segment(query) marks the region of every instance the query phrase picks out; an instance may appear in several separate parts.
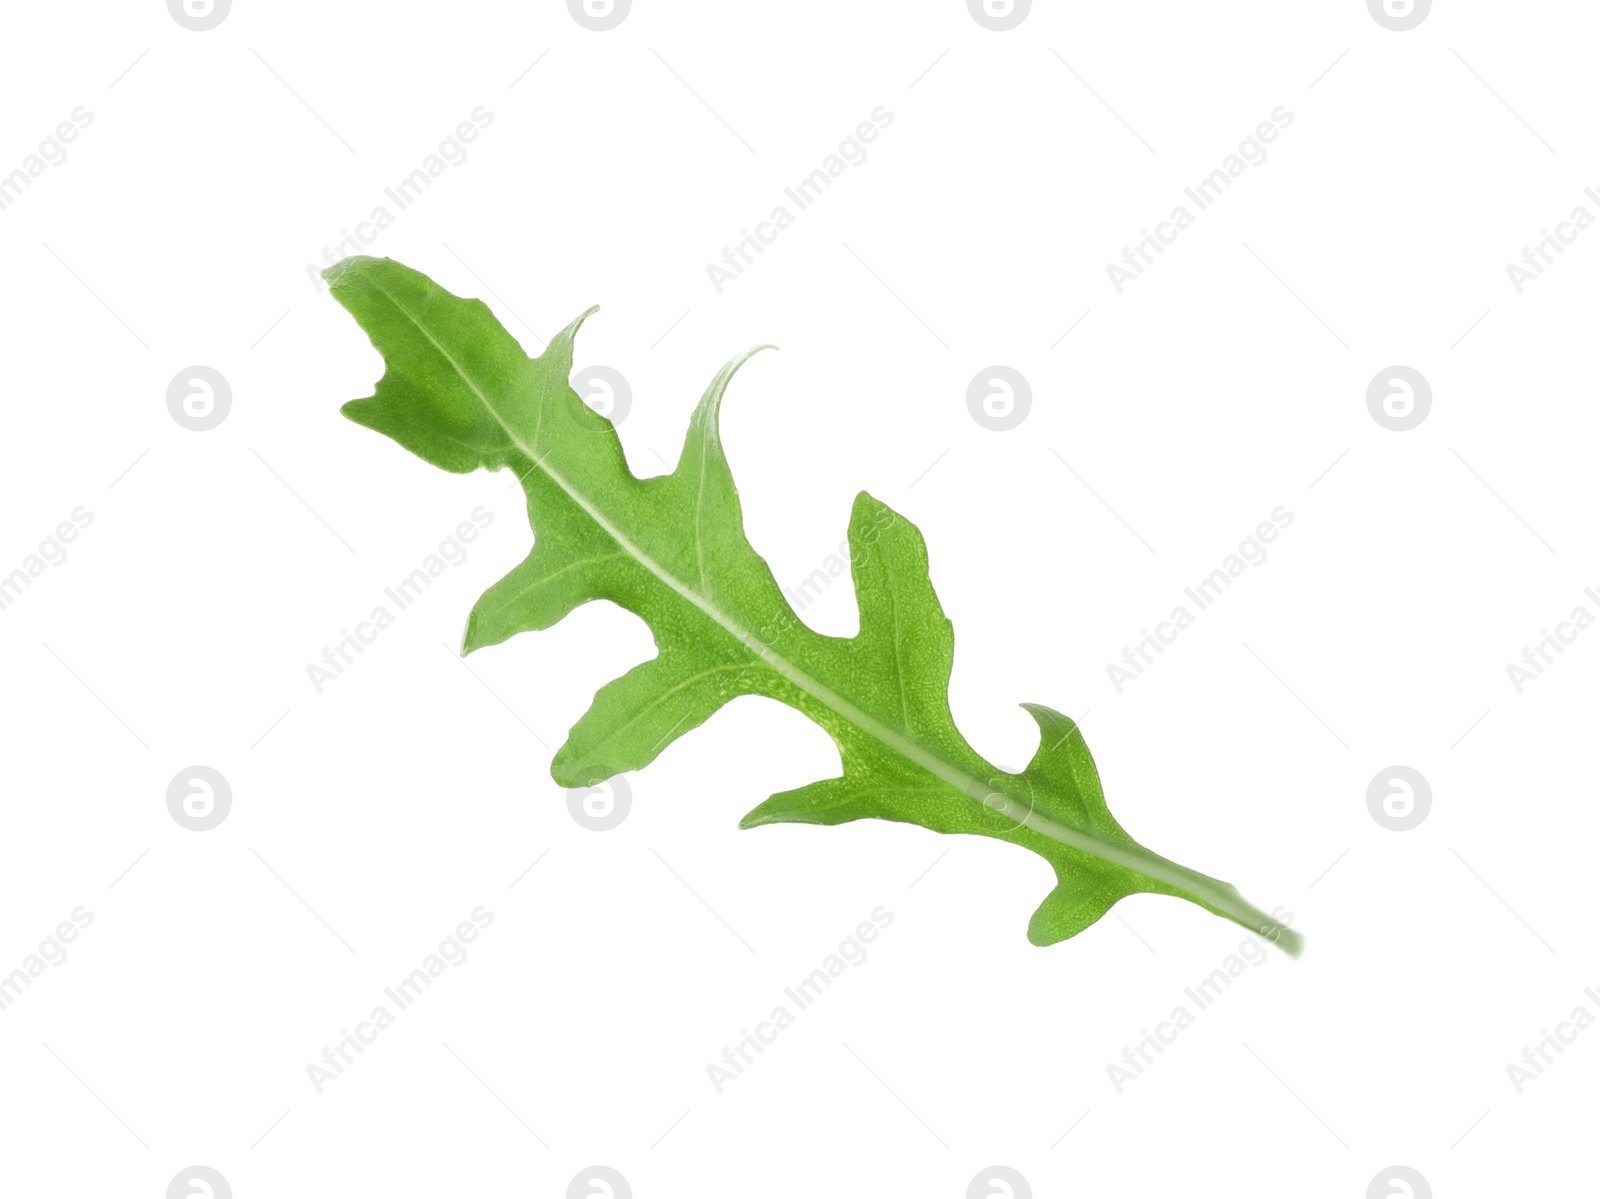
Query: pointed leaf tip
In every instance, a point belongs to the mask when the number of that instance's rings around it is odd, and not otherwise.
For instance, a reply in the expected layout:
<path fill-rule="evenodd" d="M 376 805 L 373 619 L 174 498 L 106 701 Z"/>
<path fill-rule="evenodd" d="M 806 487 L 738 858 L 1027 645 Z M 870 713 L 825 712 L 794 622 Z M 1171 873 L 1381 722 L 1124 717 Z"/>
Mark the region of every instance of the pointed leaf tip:
<path fill-rule="evenodd" d="M 386 264 L 398 266 L 392 259 L 366 255 L 347 256 L 321 270 L 321 276 L 331 288 L 335 288 L 363 272 L 378 266 Z"/>
<path fill-rule="evenodd" d="M 599 305 L 592 305 L 574 319 L 557 334 L 555 338 L 551 338 L 551 344 L 558 342 L 564 342 L 570 344 L 586 321 L 601 309 Z"/>
<path fill-rule="evenodd" d="M 714 412 L 718 410 L 727 388 L 735 374 L 752 358 L 761 351 L 769 349 L 778 350 L 777 346 L 769 343 L 752 347 L 732 357 L 717 373 L 702 399 L 701 408 L 709 408 Z"/>

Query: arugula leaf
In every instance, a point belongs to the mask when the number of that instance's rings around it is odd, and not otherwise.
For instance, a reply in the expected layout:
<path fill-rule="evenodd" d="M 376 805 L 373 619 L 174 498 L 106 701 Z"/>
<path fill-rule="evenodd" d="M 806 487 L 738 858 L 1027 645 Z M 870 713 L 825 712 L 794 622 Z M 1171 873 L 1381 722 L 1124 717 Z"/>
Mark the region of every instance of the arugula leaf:
<path fill-rule="evenodd" d="M 985 762 L 956 730 L 947 701 L 954 633 L 932 588 L 924 539 L 912 524 L 863 491 L 855 500 L 848 532 L 861 627 L 851 639 L 821 635 L 802 624 L 744 533 L 739 500 L 718 432 L 719 407 L 731 378 L 756 350 L 737 356 L 716 374 L 693 416 L 680 461 L 670 475 L 640 480 L 629 471 L 615 429 L 568 386 L 575 336 L 592 307 L 530 359 L 482 301 L 454 297 L 425 276 L 391 260 L 357 256 L 325 271 L 333 295 L 368 334 L 387 366 L 372 396 L 347 403 L 342 412 L 446 471 L 511 469 L 522 483 L 536 540 L 530 556 L 480 598 L 468 618 L 463 653 L 554 624 L 584 602 L 607 599 L 645 620 L 660 653 L 602 688 L 554 757 L 550 773 L 563 787 L 590 786 L 620 772 L 638 770 L 736 696 L 760 695 L 791 705 L 830 733 L 841 755 L 842 775 L 772 796 L 743 817 L 741 828 L 784 822 L 835 824 L 867 817 L 906 822 L 937 831 L 988 836 L 1027 847 L 1049 861 L 1059 881 L 1031 918 L 1027 935 L 1038 946 L 1065 940 L 1090 926 L 1124 896 L 1146 892 L 1183 897 L 1299 953 L 1302 938 L 1222 883 L 1144 849 L 1109 814 L 1093 760 L 1074 721 L 1046 707 L 1024 704 L 1040 728 L 1040 747 L 1023 773 L 1006 773 Z"/>

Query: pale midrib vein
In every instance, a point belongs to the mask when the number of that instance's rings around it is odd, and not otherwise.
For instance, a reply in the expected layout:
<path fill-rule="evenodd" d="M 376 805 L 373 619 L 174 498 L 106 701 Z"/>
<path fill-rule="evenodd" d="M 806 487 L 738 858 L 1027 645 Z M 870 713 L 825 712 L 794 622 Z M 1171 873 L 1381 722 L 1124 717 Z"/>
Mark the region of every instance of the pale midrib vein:
<path fill-rule="evenodd" d="M 1236 895 L 1202 883 L 1189 870 L 1151 851 L 1134 852 L 1037 815 L 1032 807 L 972 776 L 915 741 L 884 724 L 778 654 L 707 599 L 691 589 L 639 547 L 557 471 L 528 448 L 465 369 L 390 291 L 373 279 L 372 283 L 447 361 L 523 455 L 531 461 L 627 553 L 681 597 L 699 609 L 775 671 L 824 706 L 918 766 L 987 807 L 1048 838 L 1195 895 L 1250 928 L 1275 921 Z"/>

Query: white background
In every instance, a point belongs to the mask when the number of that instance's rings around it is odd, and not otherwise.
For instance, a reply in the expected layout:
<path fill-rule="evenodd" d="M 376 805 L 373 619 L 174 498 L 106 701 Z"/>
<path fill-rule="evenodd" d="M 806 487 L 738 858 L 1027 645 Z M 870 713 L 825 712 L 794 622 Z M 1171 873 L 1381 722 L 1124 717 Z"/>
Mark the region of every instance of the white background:
<path fill-rule="evenodd" d="M 584 1166 L 609 1164 L 646 1196 L 962 1196 L 984 1166 L 1009 1165 L 1040 1195 L 1363 1196 L 1385 1166 L 1410 1165 L 1442 1196 L 1590 1193 L 1599 1032 L 1587 1032 L 1519 1095 L 1505 1069 L 1600 984 L 1592 917 L 1596 631 L 1517 694 L 1505 668 L 1600 583 L 1591 532 L 1597 232 L 1587 233 L 1519 296 L 1504 269 L 1600 182 L 1591 122 L 1596 15 L 1587 4 L 1444 3 L 1411 32 L 1387 31 L 1360 4 L 1041 4 L 1011 32 L 985 30 L 960 3 L 639 3 L 616 30 L 591 33 L 555 4 L 239 3 L 217 28 L 194 33 L 149 1 L 9 7 L 0 80 L 0 172 L 10 172 L 79 105 L 94 121 L 0 216 L 8 432 L 0 449 L 1 573 L 17 567 L 79 505 L 94 521 L 0 618 L 8 744 L 0 877 L 0 973 L 15 969 L 80 904 L 94 922 L 0 1017 L 7 1194 L 162 1196 L 183 1166 L 210 1165 L 248 1196 L 563 1195 Z M 736 830 L 765 795 L 834 773 L 827 738 L 787 708 L 741 700 L 631 779 L 633 811 L 613 832 L 579 828 L 546 767 L 594 689 L 652 652 L 640 623 L 602 604 L 462 663 L 453 655 L 470 603 L 531 544 L 511 478 L 445 475 L 337 415 L 382 369 L 363 334 L 305 272 L 480 104 L 494 123 L 372 246 L 492 305 L 528 349 L 596 301 L 577 359 L 622 371 L 634 397 L 619 434 L 639 474 L 666 469 L 705 381 L 736 351 L 771 340 L 731 388 L 723 424 L 752 542 L 793 586 L 839 545 L 853 493 L 865 487 L 920 525 L 958 642 L 952 704 L 973 745 L 998 764 L 1020 767 L 1036 739 L 1020 700 L 1080 714 L 1113 810 L 1141 842 L 1292 913 L 1308 952 L 1254 966 L 1119 1095 L 1105 1069 L 1245 940 L 1244 931 L 1183 902 L 1141 895 L 1071 942 L 1036 950 L 1024 934 L 1051 872 L 1015 846 L 888 824 Z M 321 695 L 305 670 L 480 504 L 495 518 L 469 552 Z M 456 966 L 319 1095 L 305 1070 L 480 904 L 495 920 Z M 1294 522 L 1255 566 L 1120 695 L 1105 669 L 1281 504 Z M 716 1094 L 705 1070 L 881 904 L 894 924 L 737 1082 Z M 720 295 L 705 270 L 881 104 L 895 119 L 857 164 Z M 1105 270 L 1280 105 L 1294 116 L 1269 151 L 1119 296 Z M 194 763 L 221 770 L 234 792 L 226 822 L 195 834 L 167 815 L 168 781 Z M 1368 381 L 1398 363 L 1430 380 L 1434 407 L 1417 429 L 1391 433 L 1367 412 Z M 1397 763 L 1430 780 L 1434 807 L 1415 831 L 1388 832 L 1367 811 L 1368 782 Z M 233 407 L 218 428 L 192 433 L 167 413 L 168 381 L 198 363 L 228 378 Z M 1032 411 L 1010 432 L 983 429 L 967 412 L 968 381 L 998 363 L 1031 381 Z M 824 631 L 849 632 L 854 600 L 841 582 L 804 614 Z"/>

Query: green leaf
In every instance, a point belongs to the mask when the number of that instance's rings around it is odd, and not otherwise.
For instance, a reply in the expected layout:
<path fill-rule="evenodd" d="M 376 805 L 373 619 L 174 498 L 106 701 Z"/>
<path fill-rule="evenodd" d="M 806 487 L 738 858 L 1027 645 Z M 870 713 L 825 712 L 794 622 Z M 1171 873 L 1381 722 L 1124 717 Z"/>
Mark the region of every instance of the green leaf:
<path fill-rule="evenodd" d="M 528 558 L 482 596 L 469 616 L 464 653 L 552 625 L 582 603 L 604 598 L 641 617 L 652 631 L 659 655 L 602 688 L 552 760 L 551 775 L 564 787 L 586 786 L 642 767 L 736 696 L 762 695 L 791 705 L 823 728 L 839 747 L 842 775 L 772 796 L 745 816 L 742 827 L 788 822 L 833 824 L 870 817 L 1010 841 L 1046 858 L 1058 882 L 1029 921 L 1029 940 L 1046 946 L 1089 927 L 1124 896 L 1145 892 L 1183 897 L 1299 953 L 1300 935 L 1242 899 L 1235 889 L 1139 846 L 1108 812 L 1095 764 L 1073 720 L 1040 705 L 1024 705 L 1041 729 L 1038 751 L 1020 775 L 1000 771 L 978 756 L 955 727 L 946 697 L 954 653 L 953 630 L 931 585 L 925 540 L 910 522 L 864 492 L 857 496 L 849 524 L 851 566 L 860 612 L 860 631 L 852 639 L 824 636 L 803 625 L 745 535 L 739 499 L 718 433 L 719 408 L 731 378 L 755 351 L 734 358 L 713 379 L 692 418 L 678 466 L 667 476 L 640 480 L 628 470 L 615 430 L 568 386 L 575 335 L 591 308 L 531 360 L 482 302 L 459 298 L 393 260 L 347 259 L 325 272 L 335 298 L 356 318 L 386 362 L 373 396 L 345 404 L 344 413 L 447 471 L 511 469 L 523 484 L 536 543 Z"/>

